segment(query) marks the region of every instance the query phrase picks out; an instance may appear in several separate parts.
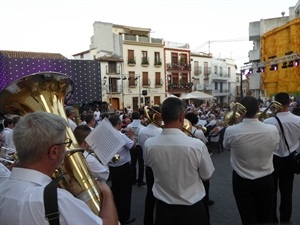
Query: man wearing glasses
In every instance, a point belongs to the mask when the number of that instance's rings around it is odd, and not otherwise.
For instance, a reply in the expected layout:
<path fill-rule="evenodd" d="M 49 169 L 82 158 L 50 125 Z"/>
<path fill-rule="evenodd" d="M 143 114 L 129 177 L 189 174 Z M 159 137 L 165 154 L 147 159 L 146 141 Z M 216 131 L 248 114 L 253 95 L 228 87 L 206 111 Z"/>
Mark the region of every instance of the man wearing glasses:
<path fill-rule="evenodd" d="M 52 181 L 51 177 L 55 170 L 63 163 L 67 146 L 71 145 L 72 141 L 66 138 L 66 129 L 68 125 L 67 121 L 61 116 L 44 112 L 37 112 L 27 114 L 19 120 L 15 128 L 14 133 L 14 138 L 16 149 L 18 156 L 18 162 L 12 170 L 10 179 L 6 180 L 1 183 L 0 201 L 0 212 L 1 224 L 49 224 L 49 221 L 45 217 L 45 210 L 43 196 L 45 187 Z M 59 224 L 118 224 L 118 220 L 113 198 L 110 188 L 104 183 L 98 183 L 100 191 L 103 195 L 100 214 L 96 216 L 87 205 L 82 201 L 76 198 L 70 193 L 63 189 L 57 189 L 57 201 L 59 213 Z M 16 216 L 11 216 L 11 212 L 15 212 Z"/>

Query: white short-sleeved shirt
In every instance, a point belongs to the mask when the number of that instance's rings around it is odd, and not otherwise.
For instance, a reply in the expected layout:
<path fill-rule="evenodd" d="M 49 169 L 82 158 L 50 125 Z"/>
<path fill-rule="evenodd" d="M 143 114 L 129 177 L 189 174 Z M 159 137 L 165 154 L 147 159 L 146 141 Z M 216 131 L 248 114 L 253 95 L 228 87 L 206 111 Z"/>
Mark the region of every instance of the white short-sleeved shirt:
<path fill-rule="evenodd" d="M 127 137 L 126 135 L 119 131 L 122 137 L 125 142 L 125 144 L 117 153 L 120 157 L 120 161 L 119 161 L 115 163 L 109 163 L 109 166 L 114 167 L 116 167 L 124 165 L 126 163 L 130 162 L 131 160 L 130 150 L 134 144 L 134 141 Z"/>
<path fill-rule="evenodd" d="M 15 149 L 15 146 L 13 140 L 13 129 L 7 127 L 3 129 L 2 134 L 4 142 L 4 147 L 12 149 Z"/>
<path fill-rule="evenodd" d="M 11 173 L 11 171 L 4 165 L 0 162 L 0 183 L 9 178 L 9 177 Z M 1 191 L 1 187 L 0 189 Z M 1 223 L 1 219 L 0 221 Z"/>
<path fill-rule="evenodd" d="M 11 175 L 9 179 L 1 183 L 0 202 L 0 216 L 1 224 L 12 224 L 19 225 L 30 224 L 49 225 L 49 222 L 45 218 L 45 211 L 44 207 L 43 194 L 45 186 L 51 182 L 51 178 L 40 172 L 33 170 L 13 167 Z M 76 198 L 66 190 L 58 188 L 57 192 L 58 200 L 58 205 L 60 216 L 60 225 L 98 224 L 102 225 L 103 223 L 100 217 L 96 216 L 87 205 L 86 203 Z"/>
<path fill-rule="evenodd" d="M 290 149 L 290 152 L 293 152 L 299 148 L 300 143 L 300 117 L 295 115 L 290 112 L 278 112 L 277 115 L 281 122 L 284 130 L 284 133 Z M 268 124 L 272 124 L 276 126 L 279 132 L 280 136 L 280 140 L 278 148 L 274 151 L 274 154 L 280 157 L 285 157 L 289 155 L 289 152 L 286 145 L 279 125 L 277 121 L 274 117 L 270 118 L 266 119 L 265 118 L 264 123 Z"/>
<path fill-rule="evenodd" d="M 142 148 L 144 151 L 144 144 L 146 140 L 152 137 L 154 137 L 160 134 L 162 130 L 162 128 L 160 128 L 150 123 L 148 126 L 141 129 L 138 134 L 138 143 Z M 148 166 L 147 161 L 144 157 L 144 163 Z"/>
<path fill-rule="evenodd" d="M 192 131 L 191 131 L 193 135 L 199 139 L 200 139 L 205 145 L 208 141 L 203 132 L 203 131 L 194 127 L 192 127 Z"/>
<path fill-rule="evenodd" d="M 278 147 L 279 141 L 279 135 L 277 130 L 275 126 L 271 125 L 264 124 L 257 119 L 250 119 L 244 118 L 242 122 L 238 124 L 231 126 L 227 127 L 225 131 L 223 143 L 225 149 L 231 150 L 231 165 L 234 171 L 240 176 L 247 179 L 251 179 L 251 180 L 266 176 L 272 173 L 274 170 L 272 159 L 273 157 L 273 151 Z"/>
<path fill-rule="evenodd" d="M 93 155 L 86 151 L 85 150 L 83 154 L 89 166 L 91 171 L 94 178 L 98 178 L 100 181 L 104 181 L 106 182 L 109 176 L 109 170 L 108 166 L 106 166 L 100 163 L 100 161 Z"/>
<path fill-rule="evenodd" d="M 192 205 L 201 200 L 205 195 L 205 190 L 203 184 L 202 179 L 209 179 L 214 171 L 214 167 L 206 146 L 203 142 L 198 139 L 194 138 L 188 136 L 179 129 L 171 128 L 164 128 L 160 134 L 147 140 L 144 145 L 144 158 L 146 158 L 149 165 L 153 169 L 154 178 L 153 193 L 156 198 L 168 204 Z"/>
<path fill-rule="evenodd" d="M 77 124 L 72 120 L 68 118 L 68 122 L 70 127 L 72 130 L 73 132 L 77 126 Z"/>

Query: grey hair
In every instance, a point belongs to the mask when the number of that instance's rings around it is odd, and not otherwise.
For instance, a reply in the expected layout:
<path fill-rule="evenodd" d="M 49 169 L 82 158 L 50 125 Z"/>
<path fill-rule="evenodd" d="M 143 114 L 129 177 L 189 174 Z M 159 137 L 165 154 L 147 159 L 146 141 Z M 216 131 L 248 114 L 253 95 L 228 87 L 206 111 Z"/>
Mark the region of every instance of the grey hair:
<path fill-rule="evenodd" d="M 34 113 L 29 113 L 24 116 L 19 120 L 14 129 L 13 135 L 13 139 L 16 149 L 19 161 L 22 163 L 35 162 L 44 154 L 47 154 L 48 149 L 53 145 L 64 142 L 66 134 L 66 129 L 68 125 L 67 121 L 62 117 L 58 115 L 50 113 L 44 112 L 32 112 Z"/>
<path fill-rule="evenodd" d="M 164 122 L 169 121 L 174 121 L 178 119 L 180 115 L 180 113 L 184 112 L 184 104 L 182 100 L 178 98 L 174 97 L 168 97 L 170 98 L 166 98 L 162 104 L 161 110 L 162 118 Z"/>

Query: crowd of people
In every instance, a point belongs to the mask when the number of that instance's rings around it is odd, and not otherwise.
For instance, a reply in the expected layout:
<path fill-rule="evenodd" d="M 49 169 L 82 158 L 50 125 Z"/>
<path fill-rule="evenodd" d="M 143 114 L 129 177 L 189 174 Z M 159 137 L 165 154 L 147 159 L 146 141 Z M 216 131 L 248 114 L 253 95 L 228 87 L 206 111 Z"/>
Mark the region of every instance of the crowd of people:
<path fill-rule="evenodd" d="M 210 224 L 209 206 L 215 203 L 209 196 L 210 179 L 215 171 L 211 155 L 215 153 L 220 153 L 225 149 L 230 151 L 231 157 L 233 192 L 243 225 L 248 224 L 274 224 L 290 222 L 292 211 L 292 198 L 294 174 L 291 167 L 291 159 L 296 150 L 300 148 L 300 118 L 297 114 L 300 103 L 300 97 L 293 99 L 286 93 L 277 93 L 274 99 L 283 106 L 276 112 L 276 117 L 272 116 L 261 121 L 257 117 L 258 113 L 267 108 L 272 101 L 263 101 L 246 95 L 240 102 L 246 110 L 243 116 L 234 112 L 233 117 L 241 117 L 237 124 L 229 124 L 226 117 L 228 112 L 233 110 L 234 102 L 226 107 L 222 107 L 215 103 L 203 102 L 195 107 L 193 101 L 184 101 L 175 97 L 166 98 L 160 106 L 152 106 L 150 111 L 145 112 L 146 108 L 142 108 L 138 111 L 120 110 L 112 114 L 100 112 L 99 107 L 82 111 L 80 116 L 73 106 L 65 106 L 66 118 L 46 112 L 34 112 L 15 119 L 7 118 L 3 120 L 4 127 L 1 133 L 2 145 L 6 148 L 16 151 L 18 160 L 8 167 L 0 163 L 0 213 L 1 223 L 8 224 L 129 224 L 136 220 L 131 215 L 132 185 L 147 186 L 144 209 L 144 225 L 191 224 Z M 59 216 L 54 218 L 44 214 L 48 203 L 44 200 L 46 187 L 51 184 L 54 171 L 61 166 L 70 141 L 67 136 L 67 127 L 72 129 L 79 148 L 83 149 L 83 155 L 85 159 L 102 195 L 101 209 L 99 215 L 95 215 L 86 204 L 63 189 L 57 189 L 57 201 Z M 119 160 L 103 164 L 85 140 L 105 118 L 109 121 L 124 143 L 118 151 Z M 12 209 L 19 212 L 18 216 L 11 218 L 9 213 Z"/>

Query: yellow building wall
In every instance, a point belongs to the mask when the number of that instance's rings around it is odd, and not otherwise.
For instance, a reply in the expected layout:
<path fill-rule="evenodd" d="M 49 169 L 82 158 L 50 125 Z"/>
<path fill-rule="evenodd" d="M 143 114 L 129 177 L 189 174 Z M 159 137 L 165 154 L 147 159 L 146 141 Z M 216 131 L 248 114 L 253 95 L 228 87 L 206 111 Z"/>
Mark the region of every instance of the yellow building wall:
<path fill-rule="evenodd" d="M 269 57 L 274 56 L 277 58 L 284 57 L 286 52 L 293 52 L 293 54 L 298 53 L 300 58 L 300 17 L 284 25 L 266 33 L 262 36 L 261 41 L 261 47 L 262 45 L 261 53 L 261 57 L 262 61 L 267 63 L 270 60 Z M 300 65 L 296 67 L 281 68 L 283 63 L 278 63 L 278 70 L 274 71 L 270 71 L 270 66 L 267 66 L 264 73 L 262 73 L 262 83 L 261 90 L 267 92 L 265 95 L 269 97 L 279 92 L 287 92 L 291 94 L 295 94 L 300 93 Z"/>

